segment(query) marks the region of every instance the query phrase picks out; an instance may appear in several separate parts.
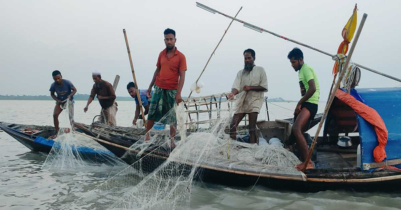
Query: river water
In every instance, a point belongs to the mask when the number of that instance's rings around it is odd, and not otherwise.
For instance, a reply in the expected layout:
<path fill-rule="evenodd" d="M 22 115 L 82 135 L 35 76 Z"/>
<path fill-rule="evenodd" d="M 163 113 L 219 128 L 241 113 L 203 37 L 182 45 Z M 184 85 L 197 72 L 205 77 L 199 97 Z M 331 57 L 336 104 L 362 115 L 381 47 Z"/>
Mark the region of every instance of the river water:
<path fill-rule="evenodd" d="M 67 197 L 71 193 L 79 194 L 93 189 L 104 180 L 100 177 L 85 172 L 72 174 L 54 173 L 40 169 L 46 159 L 46 154 L 32 152 L 7 134 L 0 131 L 0 209 L 59 209 L 66 204 L 75 202 Z M 189 203 L 191 209 L 329 209 L 401 209 L 401 191 L 397 193 L 356 192 L 348 191 L 323 191 L 315 193 L 305 193 L 275 190 L 259 186 L 243 188 L 226 186 L 196 181 L 194 185 Z M 0 121 L 25 124 L 48 125 L 53 125 L 52 116 L 54 105 L 54 101 L 0 101 Z M 86 101 L 75 101 L 75 121 L 90 124 L 94 116 L 99 113 L 100 107 L 96 100 L 92 103 L 87 113 L 82 112 Z M 134 115 L 134 101 L 122 101 L 118 103 L 117 123 L 121 126 L 130 126 Z M 269 103 L 270 119 L 277 119 L 290 118 L 296 103 L 281 102 Z M 259 119 L 266 119 L 266 112 L 262 109 Z M 319 112 L 323 110 L 324 102 L 319 105 Z M 315 132 L 312 129 L 311 134 Z"/>

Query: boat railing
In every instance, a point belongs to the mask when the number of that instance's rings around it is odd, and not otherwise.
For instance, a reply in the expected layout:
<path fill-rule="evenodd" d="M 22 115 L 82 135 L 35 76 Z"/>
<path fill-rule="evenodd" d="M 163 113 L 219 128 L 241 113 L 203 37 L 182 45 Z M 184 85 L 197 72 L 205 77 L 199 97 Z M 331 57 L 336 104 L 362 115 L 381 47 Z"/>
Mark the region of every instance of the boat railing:
<path fill-rule="evenodd" d="M 188 116 L 186 124 L 190 129 L 195 130 L 199 130 L 200 125 L 208 124 L 210 129 L 214 124 L 215 122 L 221 118 L 222 112 L 230 112 L 233 107 L 234 100 L 228 100 L 229 92 L 225 92 L 227 93 L 216 94 L 205 96 L 196 97 L 192 97 L 184 101 L 184 105 Z M 269 116 L 267 99 L 269 98 L 268 97 L 264 97 L 268 120 L 270 120 Z M 242 121 L 247 126 L 248 120 L 247 114 Z"/>

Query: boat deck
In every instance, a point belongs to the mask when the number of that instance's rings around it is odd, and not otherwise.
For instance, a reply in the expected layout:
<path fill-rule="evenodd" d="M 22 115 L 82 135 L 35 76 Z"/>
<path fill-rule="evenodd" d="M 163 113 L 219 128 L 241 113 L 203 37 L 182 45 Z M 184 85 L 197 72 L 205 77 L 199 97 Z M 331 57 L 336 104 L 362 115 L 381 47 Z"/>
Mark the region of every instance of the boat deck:
<path fill-rule="evenodd" d="M 336 145 L 321 145 L 317 147 L 317 159 L 315 162 L 315 168 L 319 169 L 340 168 L 357 168 L 357 150 L 356 146 L 353 146 L 349 148 L 342 148 Z"/>

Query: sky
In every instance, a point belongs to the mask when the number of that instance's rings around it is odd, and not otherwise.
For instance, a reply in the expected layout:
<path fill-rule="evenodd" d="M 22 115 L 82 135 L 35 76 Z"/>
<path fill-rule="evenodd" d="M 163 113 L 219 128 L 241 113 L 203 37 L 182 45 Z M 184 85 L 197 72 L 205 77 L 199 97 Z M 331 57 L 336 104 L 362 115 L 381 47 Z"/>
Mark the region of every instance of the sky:
<path fill-rule="evenodd" d="M 148 88 L 155 70 L 158 55 L 165 48 L 163 32 L 167 27 L 176 30 L 177 48 L 186 56 L 188 69 L 182 96 L 188 96 L 191 84 L 195 82 L 231 20 L 219 14 L 213 14 L 196 7 L 196 1 L 189 0 L 153 1 L 120 0 L 114 1 L 104 1 L 76 0 L 60 1 L 46 0 L 40 1 L 0 0 L 0 95 L 47 95 L 52 81 L 52 70 L 60 70 L 64 79 L 70 80 L 75 86 L 80 94 L 89 94 L 92 86 L 91 72 L 95 70 L 100 71 L 103 79 L 112 83 L 117 74 L 121 77 L 116 94 L 120 96 L 128 96 L 126 84 L 133 80 L 122 30 L 127 31 L 136 76 L 140 90 Z M 237 18 L 330 53 L 335 54 L 342 40 L 341 31 L 352 13 L 355 3 L 358 3 L 358 27 L 364 12 L 368 16 L 352 58 L 355 62 L 401 79 L 401 71 L 399 71 L 401 26 L 399 27 L 399 12 L 401 1 L 379 1 L 375 0 L 339 1 L 275 1 L 233 0 L 227 1 L 197 0 L 201 3 L 232 16 L 243 6 Z M 332 73 L 333 62 L 330 57 L 290 42 L 278 38 L 266 33 L 259 33 L 245 27 L 240 23 L 234 22 L 210 62 L 201 79 L 205 86 L 197 96 L 229 92 L 238 71 L 244 67 L 243 51 L 249 47 L 256 51 L 255 64 L 264 68 L 267 74 L 269 91 L 265 94 L 270 98 L 281 97 L 288 100 L 299 100 L 300 94 L 297 73 L 293 70 L 287 57 L 288 52 L 295 47 L 303 49 L 305 62 L 314 68 L 319 80 L 321 92 L 321 100 L 327 100 L 328 94 L 333 78 Z M 376 74 L 363 70 L 359 88 L 400 87 L 401 83 Z"/>

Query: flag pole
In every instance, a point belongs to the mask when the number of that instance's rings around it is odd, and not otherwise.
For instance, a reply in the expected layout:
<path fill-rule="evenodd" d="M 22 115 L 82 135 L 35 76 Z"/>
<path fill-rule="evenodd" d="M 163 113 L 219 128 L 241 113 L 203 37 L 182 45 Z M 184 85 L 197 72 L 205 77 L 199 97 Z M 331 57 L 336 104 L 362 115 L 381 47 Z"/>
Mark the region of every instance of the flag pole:
<path fill-rule="evenodd" d="M 314 138 L 313 142 L 310 149 L 309 150 L 308 155 L 305 161 L 302 170 L 304 172 L 309 162 L 311 157 L 319 135 L 320 131 L 325 120 L 331 105 L 334 99 L 336 93 L 340 86 L 342 79 L 343 78 L 345 74 L 349 64 L 360 35 L 363 28 L 365 22 L 367 18 L 367 14 L 365 13 L 362 18 L 361 23 L 359 27 L 354 41 L 353 42 L 348 56 L 339 77 L 331 94 L 322 117 L 315 135 Z"/>
<path fill-rule="evenodd" d="M 357 10 L 357 4 L 355 4 L 355 5 L 352 16 L 351 15 L 350 23 L 348 27 L 348 29 L 346 33 L 347 33 L 346 36 L 347 37 L 349 33 L 351 26 L 352 25 L 356 10 Z M 331 93 L 334 85 L 335 83 L 336 78 L 338 74 L 338 73 L 337 71 L 334 75 L 333 80 L 329 93 Z M 329 96 L 330 98 L 330 95 Z"/>

